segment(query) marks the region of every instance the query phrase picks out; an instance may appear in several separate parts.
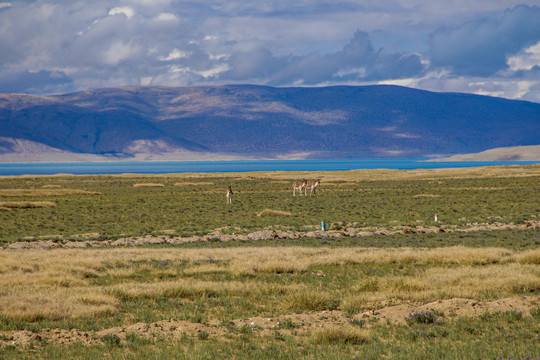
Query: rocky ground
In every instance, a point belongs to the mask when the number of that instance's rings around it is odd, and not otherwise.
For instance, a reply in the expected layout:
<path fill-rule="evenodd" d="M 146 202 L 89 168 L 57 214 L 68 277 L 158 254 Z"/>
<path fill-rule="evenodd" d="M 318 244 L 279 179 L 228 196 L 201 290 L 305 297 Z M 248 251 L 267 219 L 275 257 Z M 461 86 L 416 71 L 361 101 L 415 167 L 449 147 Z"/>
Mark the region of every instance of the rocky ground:
<path fill-rule="evenodd" d="M 149 235 L 138 237 L 124 237 L 114 240 L 100 240 L 101 234 L 95 233 L 77 235 L 67 238 L 62 235 L 54 235 L 38 237 L 28 237 L 16 242 L 1 245 L 0 249 L 34 249 L 67 248 L 108 247 L 137 246 L 153 244 L 180 244 L 189 242 L 232 241 L 309 238 L 340 238 L 361 236 L 388 235 L 418 233 L 461 232 L 519 229 L 540 229 L 540 220 L 528 220 L 520 224 L 490 223 L 473 223 L 462 227 L 446 225 L 385 228 L 376 228 L 372 227 L 360 228 L 349 227 L 343 230 L 336 230 L 324 231 L 320 230 L 308 231 L 263 230 L 241 235 L 231 234 L 223 234 L 219 229 L 203 236 L 180 237 L 169 234 L 161 235 Z"/>

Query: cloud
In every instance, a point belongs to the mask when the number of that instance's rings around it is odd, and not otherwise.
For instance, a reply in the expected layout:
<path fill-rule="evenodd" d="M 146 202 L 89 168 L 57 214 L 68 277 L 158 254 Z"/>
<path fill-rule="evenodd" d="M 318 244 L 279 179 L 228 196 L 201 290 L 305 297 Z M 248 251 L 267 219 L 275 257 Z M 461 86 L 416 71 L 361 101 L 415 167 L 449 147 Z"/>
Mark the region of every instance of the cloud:
<path fill-rule="evenodd" d="M 136 57 L 140 50 L 138 46 L 131 43 L 127 43 L 119 41 L 112 44 L 108 49 L 104 51 L 103 56 L 103 60 L 105 64 L 114 66 L 119 64 L 121 62 Z"/>
<path fill-rule="evenodd" d="M 113 5 L 107 0 L 82 1 L 34 0 L 0 3 L 0 90 L 13 89 L 41 94 L 101 87 L 144 84 L 177 86 L 234 83 L 249 83 L 279 86 L 318 86 L 322 85 L 392 83 L 438 91 L 464 91 L 527 99 L 537 99 L 540 59 L 540 9 L 537 0 L 452 0 L 452 7 L 444 0 L 368 0 L 360 2 L 353 0 L 316 0 L 291 3 L 281 0 L 271 0 L 256 3 L 237 0 L 222 2 L 215 0 L 180 2 L 168 0 L 116 0 Z"/>
<path fill-rule="evenodd" d="M 267 49 L 257 49 L 247 52 L 233 54 L 229 60 L 230 70 L 220 75 L 220 79 L 227 79 L 236 80 L 243 79 L 261 80 L 266 79 L 273 85 L 281 86 L 295 84 L 316 85 L 330 81 L 371 81 L 380 79 L 404 77 L 421 74 L 424 67 L 419 56 L 401 53 L 386 53 L 381 49 L 376 50 L 373 46 L 367 33 L 357 31 L 351 40 L 338 51 L 329 54 L 311 53 L 301 56 L 275 56 Z"/>
<path fill-rule="evenodd" d="M 176 49 L 171 50 L 171 52 L 165 57 L 160 57 L 159 59 L 162 61 L 171 61 L 185 58 L 189 57 L 190 53 L 181 50 L 174 48 Z"/>
<path fill-rule="evenodd" d="M 423 76 L 418 78 L 408 78 L 396 80 L 386 80 L 375 82 L 378 84 L 391 84 L 404 86 L 439 92 L 458 92 L 523 100 L 535 102 L 540 102 L 540 67 L 535 67 L 530 70 L 517 72 L 503 72 L 491 77 L 469 76 L 455 75 L 447 70 L 428 72 Z"/>
<path fill-rule="evenodd" d="M 522 49 L 540 41 L 540 7 L 531 7 L 523 5 L 519 5 L 511 9 L 504 11 L 500 17 L 486 17 L 465 23 L 459 26 L 440 29 L 432 34 L 429 41 L 429 55 L 432 67 L 445 67 L 451 69 L 455 74 L 478 76 L 489 76 L 507 68 L 507 58 L 517 53 Z"/>
<path fill-rule="evenodd" d="M 526 70 L 530 70 L 536 67 L 540 67 L 540 41 L 532 46 L 521 51 L 517 54 L 508 58 L 507 62 L 509 69 L 515 71 Z"/>
<path fill-rule="evenodd" d="M 135 14 L 135 12 L 132 7 L 126 6 L 122 7 L 115 7 L 110 10 L 108 14 L 109 16 L 120 15 L 124 15 L 129 18 L 133 17 Z"/>
<path fill-rule="evenodd" d="M 159 15 L 154 18 L 154 20 L 159 21 L 178 21 L 178 20 L 177 16 L 171 13 L 160 13 Z"/>

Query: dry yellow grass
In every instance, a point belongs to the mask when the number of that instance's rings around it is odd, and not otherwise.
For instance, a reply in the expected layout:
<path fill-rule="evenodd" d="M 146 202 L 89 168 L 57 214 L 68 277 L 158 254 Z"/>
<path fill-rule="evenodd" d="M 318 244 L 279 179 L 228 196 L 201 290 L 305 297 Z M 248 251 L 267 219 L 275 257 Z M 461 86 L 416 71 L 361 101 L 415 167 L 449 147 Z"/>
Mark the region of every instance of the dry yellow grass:
<path fill-rule="evenodd" d="M 20 197 L 24 196 L 29 197 L 54 196 L 79 195 L 98 195 L 102 193 L 92 191 L 88 191 L 79 189 L 57 188 L 39 188 L 37 189 L 0 189 L 0 197 Z"/>
<path fill-rule="evenodd" d="M 213 297 L 226 295 L 237 296 L 247 296 L 255 292 L 266 293 L 270 290 L 274 291 L 277 287 L 266 287 L 264 282 L 256 281 L 229 281 L 225 283 L 216 281 L 206 281 L 190 279 L 184 279 L 176 281 L 157 281 L 150 283 L 139 283 L 135 282 L 125 283 L 102 288 L 104 292 L 120 298 L 131 298 L 144 297 L 151 298 L 166 297 L 195 299 L 203 297 Z M 282 286 L 285 289 L 292 287 Z"/>
<path fill-rule="evenodd" d="M 43 201 L 13 201 L 11 202 L 0 202 L 0 209 L 11 210 L 9 209 L 20 208 L 46 208 L 55 207 L 56 203 L 55 202 Z"/>
<path fill-rule="evenodd" d="M 316 343 L 340 343 L 344 344 L 346 343 L 359 345 L 364 343 L 369 340 L 369 332 L 368 330 L 355 327 L 349 325 L 347 326 L 334 326 L 327 328 L 322 329 L 316 332 L 312 336 L 312 340 Z"/>
<path fill-rule="evenodd" d="M 173 185 L 176 186 L 180 187 L 183 186 L 198 186 L 213 185 L 213 183 L 211 182 L 178 182 Z"/>
<path fill-rule="evenodd" d="M 245 173 L 220 173 L 219 177 L 238 178 L 245 179 L 250 177 L 257 178 L 271 178 L 275 180 L 293 181 L 300 178 L 312 178 L 321 179 L 321 187 L 327 182 L 342 182 L 353 183 L 376 180 L 394 180 L 417 179 L 425 179 L 438 180 L 448 178 L 460 178 L 507 177 L 534 176 L 540 176 L 540 165 L 529 165 L 527 166 L 495 166 L 471 168 L 422 169 L 412 170 L 388 170 L 382 169 L 342 171 L 320 171 L 316 172 L 306 171 L 297 171 L 293 172 L 285 171 L 265 171 Z M 167 177 L 173 176 L 179 178 L 195 177 L 206 178 L 217 176 L 215 173 L 207 173 L 203 174 L 185 174 L 163 175 Z"/>
<path fill-rule="evenodd" d="M 160 183 L 137 183 L 133 185 L 133 187 L 138 188 L 156 187 L 164 187 L 164 184 Z"/>
<path fill-rule="evenodd" d="M 44 293 L 40 288 L 34 289 L 30 288 L 11 294 L 4 294 L 0 298 L 0 315 L 6 318 L 32 322 L 44 319 L 51 319 L 53 320 L 83 316 L 96 316 L 105 313 L 111 313 L 115 308 L 119 301 L 116 297 L 101 293 L 97 293 L 91 288 L 81 287 L 81 288 L 59 289 L 50 288 Z"/>
<path fill-rule="evenodd" d="M 518 253 L 511 256 L 512 260 L 518 263 L 523 264 L 531 264 L 540 265 L 540 248 L 529 250 L 522 252 Z"/>
<path fill-rule="evenodd" d="M 393 296 L 402 299 L 417 301 L 422 301 L 430 299 L 440 299 L 457 297 L 474 298 L 481 298 L 495 294 L 503 297 L 513 295 L 516 291 L 523 292 L 534 291 L 540 287 L 539 269 L 530 265 L 523 266 L 515 264 L 506 264 L 502 265 L 494 265 L 487 267 L 475 267 L 467 266 L 456 268 L 435 267 L 427 269 L 424 273 L 414 277 L 388 276 L 381 279 L 370 278 L 353 286 L 353 293 L 371 293 L 381 295 L 386 298 Z"/>
<path fill-rule="evenodd" d="M 434 198 L 439 197 L 442 195 L 430 194 L 418 194 L 413 197 L 415 198 Z"/>
<path fill-rule="evenodd" d="M 276 210 L 270 209 L 265 209 L 256 214 L 258 215 L 256 216 L 292 216 L 292 213 L 287 211 Z"/>
<path fill-rule="evenodd" d="M 536 291 L 540 288 L 540 248 L 521 252 L 496 248 L 476 248 L 455 247 L 440 249 L 374 249 L 362 248 L 244 247 L 240 248 L 170 249 L 98 249 L 6 250 L 0 252 L 0 316 L 31 321 L 44 318 L 66 318 L 82 316 L 95 316 L 113 311 L 122 299 L 144 297 L 152 298 L 165 296 L 191 299 L 216 296 L 236 296 L 248 299 L 254 296 L 281 296 L 280 304 L 285 309 L 321 309 L 338 307 L 351 311 L 376 308 L 383 302 L 396 301 L 430 302 L 440 299 L 460 297 L 483 299 L 488 298 L 500 298 Z M 264 277 L 308 272 L 321 266 L 365 264 L 401 264 L 405 267 L 420 264 L 427 265 L 425 270 L 406 276 L 391 273 L 384 276 L 368 277 L 340 290 L 329 290 L 300 283 L 269 284 Z M 197 275 L 207 279 L 213 274 L 230 274 L 227 281 L 200 280 Z M 161 268 L 155 265 L 163 262 L 185 264 L 179 271 L 176 267 Z M 95 279 L 106 276 L 114 285 L 98 286 Z M 147 274 L 149 282 L 137 280 L 140 273 Z"/>
<path fill-rule="evenodd" d="M 425 169 L 405 170 L 370 169 L 343 171 L 264 171 L 240 173 L 219 173 L 219 177 L 235 179 L 264 178 L 270 178 L 274 181 L 290 182 L 300 178 L 306 178 L 321 179 L 321 186 L 328 182 L 338 182 L 354 183 L 375 180 L 427 179 L 432 180 L 442 180 L 446 178 L 461 178 L 508 177 L 517 177 L 540 176 L 540 164 L 534 165 L 495 166 L 468 168 Z M 153 178 L 158 177 L 166 179 L 179 179 L 195 178 L 206 179 L 216 177 L 216 173 L 179 173 L 175 174 L 120 174 L 112 176 L 120 178 Z M 29 176 L 21 176 L 21 178 L 28 178 L 45 177 L 46 175 L 33 175 Z M 74 176 L 62 174 L 58 177 Z M 7 176 L 0 176 L 0 178 L 7 178 Z"/>
<path fill-rule="evenodd" d="M 320 289 L 314 289 L 300 288 L 289 292 L 288 296 L 285 296 L 282 303 L 285 309 L 292 310 L 300 310 L 319 311 L 336 309 L 339 304 L 339 300 L 333 297 L 327 292 Z"/>

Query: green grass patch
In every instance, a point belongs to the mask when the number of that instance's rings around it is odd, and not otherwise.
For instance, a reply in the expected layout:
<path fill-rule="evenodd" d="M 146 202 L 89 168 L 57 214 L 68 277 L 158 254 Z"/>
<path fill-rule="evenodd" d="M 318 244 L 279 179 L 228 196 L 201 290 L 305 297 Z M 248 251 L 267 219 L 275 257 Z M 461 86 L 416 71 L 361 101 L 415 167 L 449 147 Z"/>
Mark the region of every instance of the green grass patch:
<path fill-rule="evenodd" d="M 6 177 L 0 179 L 0 201 L 48 201 L 53 195 L 57 206 L 50 208 L 34 209 L 30 212 L 0 211 L 0 241 L 9 242 L 18 240 L 24 237 L 61 234 L 67 237 L 78 234 L 97 233 L 111 240 L 126 235 L 138 236 L 161 233 L 165 230 L 184 236 L 208 233 L 217 228 L 236 228 L 238 233 L 248 233 L 267 228 L 301 231 L 320 228 L 321 221 L 325 221 L 329 229 L 339 230 L 349 227 L 400 227 L 434 226 L 433 216 L 438 213 L 439 223 L 448 226 L 465 226 L 476 223 L 520 223 L 528 219 L 537 219 L 540 215 L 540 193 L 540 176 L 504 177 L 445 178 L 439 181 L 428 179 L 378 180 L 357 182 L 355 187 L 324 186 L 325 178 L 321 182 L 321 189 L 312 197 L 292 197 L 288 183 L 261 177 L 240 177 L 236 178 L 215 176 L 196 177 L 172 175 L 104 176 L 72 176 Z M 233 205 L 227 206 L 224 194 L 228 184 L 236 191 Z M 339 176 L 357 176 L 356 172 L 344 173 Z M 140 184 L 154 184 L 146 188 Z M 53 184 L 61 188 L 50 188 Z M 291 174 L 291 182 L 296 176 Z"/>

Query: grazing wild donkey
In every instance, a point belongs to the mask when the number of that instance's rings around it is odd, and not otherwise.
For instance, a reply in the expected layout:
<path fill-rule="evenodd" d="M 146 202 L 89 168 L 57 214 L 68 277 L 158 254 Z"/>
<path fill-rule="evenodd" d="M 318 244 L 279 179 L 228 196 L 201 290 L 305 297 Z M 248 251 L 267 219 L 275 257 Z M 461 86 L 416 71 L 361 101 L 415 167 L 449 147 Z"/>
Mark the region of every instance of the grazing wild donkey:
<path fill-rule="evenodd" d="M 293 183 L 292 188 L 293 186 L 293 196 L 295 196 L 295 191 L 298 190 L 302 195 L 302 190 L 306 190 L 305 189 L 308 183 L 307 184 L 307 180 L 302 181 L 304 182 L 297 182 Z"/>
<path fill-rule="evenodd" d="M 228 186 L 228 188 L 226 192 L 226 198 L 228 203 L 231 204 L 232 202 L 233 190 L 232 192 L 231 186 Z"/>

